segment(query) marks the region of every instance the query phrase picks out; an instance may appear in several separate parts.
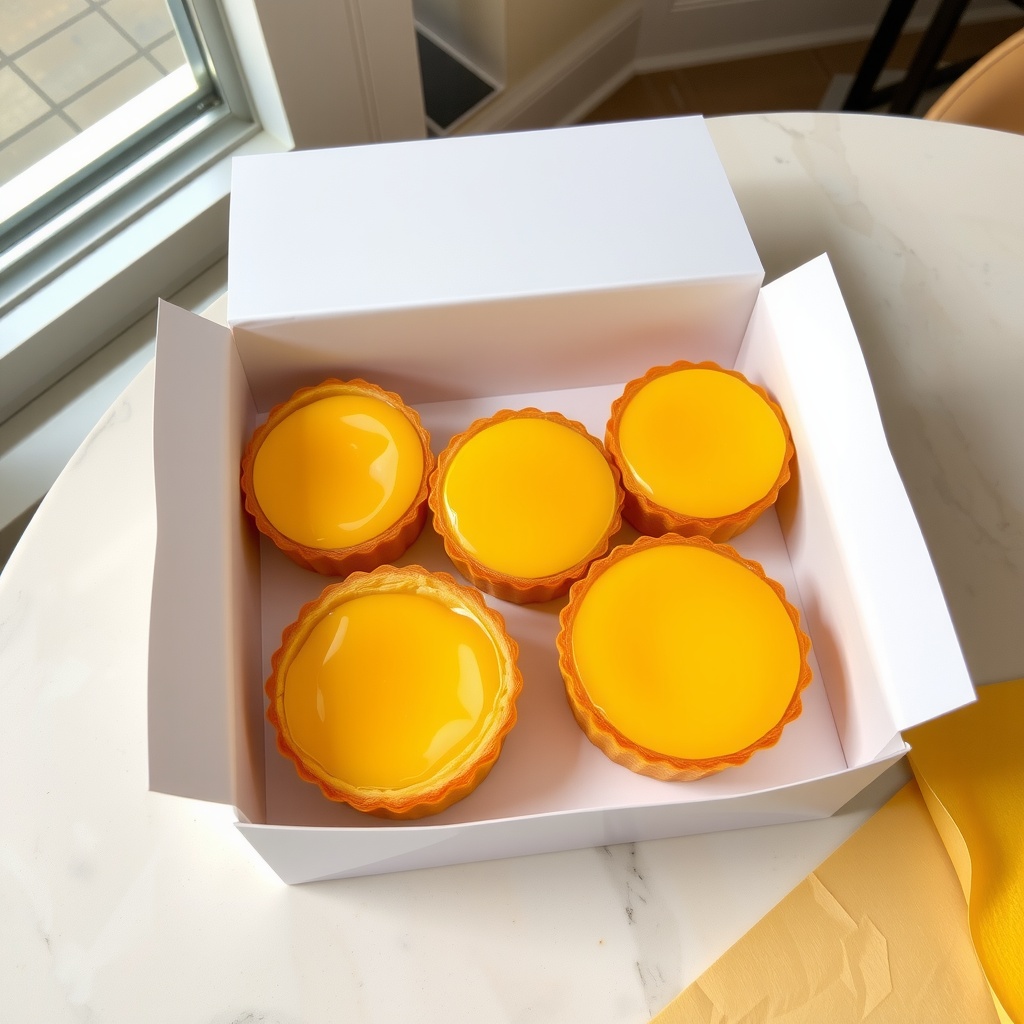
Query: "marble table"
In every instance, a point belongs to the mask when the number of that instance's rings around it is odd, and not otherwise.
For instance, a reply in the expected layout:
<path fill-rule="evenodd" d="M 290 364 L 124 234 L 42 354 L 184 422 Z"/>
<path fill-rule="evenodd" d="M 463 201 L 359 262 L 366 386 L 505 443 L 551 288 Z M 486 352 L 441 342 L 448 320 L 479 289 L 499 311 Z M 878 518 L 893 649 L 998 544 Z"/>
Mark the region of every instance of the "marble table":
<path fill-rule="evenodd" d="M 151 446 L 153 366 L 129 387 L 82 446 L 43 504 L 0 579 L 0 748 L 5 780 L 0 793 L 0 1016 L 13 1021 L 237 1022 L 548 1021 L 616 1024 L 646 1020 L 680 991 L 871 814 L 908 776 L 899 764 L 832 818 L 813 822 L 290 887 L 283 886 L 232 827 L 231 809 L 147 792 L 146 736 L 147 635 L 155 524 Z M 1024 404 L 1018 394 L 1024 375 L 1024 138 L 970 128 L 864 115 L 784 114 L 717 118 L 709 127 L 771 279 L 824 251 L 830 255 L 861 339 L 891 445 L 935 561 L 973 677 L 978 684 L 1024 675 Z"/>

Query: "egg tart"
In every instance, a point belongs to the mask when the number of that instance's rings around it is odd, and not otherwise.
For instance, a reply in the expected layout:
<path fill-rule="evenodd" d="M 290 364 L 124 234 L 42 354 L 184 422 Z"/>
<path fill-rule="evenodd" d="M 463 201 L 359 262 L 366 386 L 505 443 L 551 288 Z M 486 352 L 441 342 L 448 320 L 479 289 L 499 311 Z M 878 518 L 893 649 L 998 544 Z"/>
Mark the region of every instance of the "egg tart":
<path fill-rule="evenodd" d="M 417 414 L 399 396 L 363 380 L 327 380 L 314 387 L 301 389 L 275 408 L 251 438 L 243 455 L 241 481 L 246 507 L 260 530 L 297 564 L 326 575 L 344 575 L 355 570 L 365 571 L 398 558 L 418 537 L 426 521 L 428 479 L 434 464 L 428 435 Z"/>
<path fill-rule="evenodd" d="M 743 558 L 731 546 L 669 534 L 659 538 L 643 537 L 594 564 L 585 579 L 574 585 L 561 616 L 557 644 L 560 667 L 572 713 L 588 738 L 612 760 L 636 772 L 662 780 L 694 780 L 747 761 L 757 751 L 777 744 L 785 726 L 802 714 L 801 692 L 810 684 L 809 638 L 800 628 L 798 610 L 787 601 L 782 585 L 768 577 L 758 563 Z"/>
<path fill-rule="evenodd" d="M 478 420 L 443 449 L 430 482 L 434 528 L 443 539 L 446 552 L 457 568 L 480 589 L 505 600 L 518 603 L 546 601 L 565 594 L 573 582 L 582 577 L 591 561 L 607 552 L 610 539 L 620 528 L 622 496 L 618 473 L 600 442 L 579 423 L 558 414 L 531 408 L 502 411 L 489 418 Z"/>
<path fill-rule="evenodd" d="M 266 686 L 269 720 L 277 731 L 278 750 L 294 762 L 300 777 L 319 786 L 326 797 L 378 816 L 403 819 L 435 814 L 471 793 L 490 771 L 516 718 L 516 701 L 522 686 L 517 645 L 507 633 L 501 615 L 487 607 L 479 593 L 444 573 L 431 573 L 418 566 L 383 566 L 369 573 L 355 572 L 302 608 L 297 619 L 284 630 Z"/>
<path fill-rule="evenodd" d="M 653 369 L 629 383 L 613 405 L 606 435 L 606 446 L 621 473 L 626 494 L 622 516 L 641 533 L 656 536 L 669 532 L 724 541 L 750 526 L 777 499 L 780 489 L 789 479 L 794 446 L 783 412 L 763 388 L 751 383 L 740 373 L 711 362 L 693 363 L 683 361 Z"/>

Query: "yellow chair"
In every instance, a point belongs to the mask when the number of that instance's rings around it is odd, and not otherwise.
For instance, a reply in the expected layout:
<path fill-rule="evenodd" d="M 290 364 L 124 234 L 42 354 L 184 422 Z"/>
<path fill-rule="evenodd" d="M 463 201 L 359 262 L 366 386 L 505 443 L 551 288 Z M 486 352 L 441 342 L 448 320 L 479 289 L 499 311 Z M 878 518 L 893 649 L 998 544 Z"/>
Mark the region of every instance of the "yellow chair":
<path fill-rule="evenodd" d="M 984 55 L 946 90 L 924 115 L 925 119 L 971 125 L 1024 134 L 1024 30 L 1020 30 Z"/>

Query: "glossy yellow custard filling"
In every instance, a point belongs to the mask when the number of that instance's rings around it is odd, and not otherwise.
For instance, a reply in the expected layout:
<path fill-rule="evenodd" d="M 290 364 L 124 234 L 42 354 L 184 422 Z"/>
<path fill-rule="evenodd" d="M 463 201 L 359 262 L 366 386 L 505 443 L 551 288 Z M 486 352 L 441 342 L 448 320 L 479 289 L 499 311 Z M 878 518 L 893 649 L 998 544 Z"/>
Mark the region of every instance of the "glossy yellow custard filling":
<path fill-rule="evenodd" d="M 443 478 L 443 503 L 451 527 L 463 550 L 487 568 L 511 576 L 538 580 L 567 570 L 589 557 L 609 528 L 617 507 L 618 494 L 615 477 L 601 450 L 585 436 L 570 427 L 549 420 L 525 417 L 494 423 L 473 436 L 457 452 Z"/>
<path fill-rule="evenodd" d="M 591 700 L 611 725 L 636 744 L 658 753 L 686 759 L 712 758 L 740 751 L 761 738 L 779 722 L 796 691 L 802 658 L 795 628 L 781 600 L 768 584 L 743 565 L 706 548 L 668 544 L 639 551 L 609 566 L 590 586 L 577 611 L 571 639 L 576 672 Z"/>
<path fill-rule="evenodd" d="M 257 452 L 253 469 L 254 493 L 266 517 L 281 534 L 308 547 L 326 549 L 347 548 L 378 536 L 399 520 L 412 504 L 419 490 L 424 470 L 424 455 L 418 432 L 403 413 L 386 402 L 370 396 L 351 394 L 322 398 L 292 412 L 268 434 Z"/>
<path fill-rule="evenodd" d="M 501 681 L 500 659 L 490 636 L 473 615 L 416 593 L 377 593 L 354 597 L 329 612 L 316 624 L 288 666 L 284 677 L 283 724 L 294 745 L 332 777 L 357 788 L 396 789 L 425 782 L 473 748 L 494 708 Z"/>
<path fill-rule="evenodd" d="M 710 369 L 686 369 L 658 376 L 640 389 L 625 408 L 620 423 L 619 444 L 627 466 L 640 490 L 658 505 L 679 513 L 711 519 L 740 511 L 762 499 L 777 481 L 786 455 L 785 431 L 771 407 L 750 386 L 730 374 Z"/>

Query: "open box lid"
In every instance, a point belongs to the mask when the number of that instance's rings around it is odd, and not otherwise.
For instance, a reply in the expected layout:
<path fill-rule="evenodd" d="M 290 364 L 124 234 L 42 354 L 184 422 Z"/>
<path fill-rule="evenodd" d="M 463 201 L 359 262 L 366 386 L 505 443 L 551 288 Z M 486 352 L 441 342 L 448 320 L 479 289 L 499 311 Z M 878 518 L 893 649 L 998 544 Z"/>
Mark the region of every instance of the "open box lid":
<path fill-rule="evenodd" d="M 625 333 L 667 353 L 677 349 L 681 329 L 700 334 L 705 357 L 730 364 L 764 276 L 761 264 L 703 119 L 688 117 L 240 158 L 233 163 L 228 315 L 258 407 L 265 408 L 323 372 L 343 349 L 348 372 L 365 375 L 414 403 L 480 394 L 517 393 L 626 380 L 629 363 L 620 341 Z M 293 372 L 281 379 L 276 344 L 287 344 Z M 643 302 L 621 303 L 620 296 L 628 291 L 642 292 Z M 486 353 L 486 358 L 466 360 L 466 352 Z"/>

